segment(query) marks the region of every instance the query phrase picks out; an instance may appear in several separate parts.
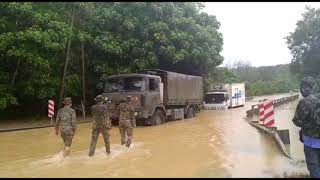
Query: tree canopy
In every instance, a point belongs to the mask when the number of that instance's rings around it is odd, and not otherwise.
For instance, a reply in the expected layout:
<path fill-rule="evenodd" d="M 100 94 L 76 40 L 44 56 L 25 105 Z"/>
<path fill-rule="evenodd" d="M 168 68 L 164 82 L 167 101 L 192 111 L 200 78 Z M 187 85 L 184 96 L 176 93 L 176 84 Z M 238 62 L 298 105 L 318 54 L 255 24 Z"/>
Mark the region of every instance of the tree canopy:
<path fill-rule="evenodd" d="M 293 58 L 291 64 L 291 68 L 294 73 L 298 73 L 302 76 L 305 75 L 318 76 L 320 73 L 319 68 L 320 70 L 320 9 L 311 8 L 307 6 L 305 11 L 302 15 L 303 18 L 296 23 L 296 28 L 290 35 L 286 37 L 288 46 L 292 54 Z"/>
<path fill-rule="evenodd" d="M 290 71 L 290 64 L 270 66 L 254 67 L 247 63 L 241 63 L 241 61 L 237 61 L 234 65 L 230 71 L 243 82 L 245 82 L 246 86 L 246 94 L 249 96 L 253 96 L 269 94 L 278 93 L 287 93 L 291 90 L 298 89 L 299 85 L 297 77 Z"/>
<path fill-rule="evenodd" d="M 221 54 L 223 42 L 222 35 L 219 31 L 220 25 L 215 16 L 202 12 L 203 3 L 185 2 L 2 2 L 0 6 L 0 109 L 8 109 L 12 108 L 27 112 L 37 110 L 40 105 L 45 105 L 48 99 L 57 99 L 65 60 L 69 35 L 71 36 L 70 55 L 70 61 L 67 72 L 65 88 L 65 96 L 70 96 L 79 103 L 81 96 L 81 68 L 80 64 L 82 42 L 84 46 L 84 51 L 86 82 L 86 96 L 90 101 L 97 94 L 102 92 L 105 78 L 112 74 L 136 72 L 135 71 L 146 68 L 157 68 L 189 74 L 199 75 L 209 79 L 209 73 L 224 61 Z M 74 15 L 73 29 L 71 31 L 70 21 Z"/>

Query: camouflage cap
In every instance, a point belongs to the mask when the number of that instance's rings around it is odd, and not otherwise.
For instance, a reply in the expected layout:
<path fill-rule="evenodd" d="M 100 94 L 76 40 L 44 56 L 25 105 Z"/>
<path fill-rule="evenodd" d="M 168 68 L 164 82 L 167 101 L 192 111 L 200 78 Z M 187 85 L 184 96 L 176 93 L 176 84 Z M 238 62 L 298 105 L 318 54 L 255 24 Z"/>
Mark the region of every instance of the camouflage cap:
<path fill-rule="evenodd" d="M 96 102 L 100 102 L 104 100 L 104 97 L 102 95 L 97 95 L 94 99 Z"/>
<path fill-rule="evenodd" d="M 303 97 L 306 97 L 311 94 L 317 93 L 319 90 L 319 88 L 315 79 L 309 76 L 304 78 L 303 78 L 300 85 L 300 91 Z"/>
<path fill-rule="evenodd" d="M 71 97 L 67 97 L 63 99 L 63 104 L 67 105 L 72 103 Z"/>

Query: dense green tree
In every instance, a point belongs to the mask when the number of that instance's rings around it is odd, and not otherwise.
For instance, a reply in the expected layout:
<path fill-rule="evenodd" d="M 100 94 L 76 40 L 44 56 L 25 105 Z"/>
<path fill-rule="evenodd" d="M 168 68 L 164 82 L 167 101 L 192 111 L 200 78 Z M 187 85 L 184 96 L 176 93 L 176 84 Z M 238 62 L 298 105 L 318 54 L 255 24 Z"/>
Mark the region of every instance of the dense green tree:
<path fill-rule="evenodd" d="M 95 95 L 102 92 L 105 78 L 112 74 L 133 72 L 146 68 L 160 68 L 183 73 L 203 76 L 207 80 L 216 67 L 222 63 L 223 58 L 220 54 L 223 42 L 222 34 L 218 32 L 220 25 L 215 17 L 202 12 L 203 3 L 181 2 L 37 2 L 1 2 L 0 7 L 0 109 L 5 110 L 12 109 L 21 112 L 30 112 L 39 111 L 39 107 L 45 107 L 48 99 L 57 99 L 59 92 L 68 46 L 69 35 L 71 35 L 71 41 L 65 87 L 65 96 L 71 96 L 74 100 L 75 104 L 79 104 L 81 99 L 81 68 L 80 64 L 83 46 L 85 63 L 86 85 L 86 98 L 91 101 Z M 71 20 L 73 16 L 73 27 L 71 31 Z"/>
<path fill-rule="evenodd" d="M 291 33 L 287 38 L 287 43 L 293 57 L 291 65 L 293 73 L 299 73 L 301 76 L 306 75 L 316 76 L 320 74 L 320 37 L 320 9 L 310 8 L 312 7 L 306 7 L 306 11 L 302 15 L 303 18 L 296 23 L 296 27 L 295 31 Z"/>
<path fill-rule="evenodd" d="M 286 93 L 293 89 L 298 89 L 299 83 L 297 76 L 293 74 L 290 70 L 290 65 L 281 65 L 271 66 L 253 67 L 248 63 L 244 61 L 236 61 L 233 65 L 229 65 L 229 71 L 232 73 L 243 82 L 245 82 L 246 86 L 246 92 L 247 96 L 252 96 L 268 94 L 279 93 Z"/>

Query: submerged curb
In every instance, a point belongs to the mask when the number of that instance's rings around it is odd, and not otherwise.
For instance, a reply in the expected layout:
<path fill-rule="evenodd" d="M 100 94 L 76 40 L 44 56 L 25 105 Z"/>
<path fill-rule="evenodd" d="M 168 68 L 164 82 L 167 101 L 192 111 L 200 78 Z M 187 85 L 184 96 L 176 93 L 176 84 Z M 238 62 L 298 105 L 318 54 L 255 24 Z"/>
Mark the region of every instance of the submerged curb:
<path fill-rule="evenodd" d="M 38 129 L 42 128 L 55 127 L 52 125 L 43 125 L 41 126 L 28 127 L 18 128 L 4 129 L 0 129 L 0 133 L 6 132 L 21 131 L 25 130 Z M 79 122 L 76 124 L 88 123 L 93 121 L 84 121 L 83 122 Z"/>

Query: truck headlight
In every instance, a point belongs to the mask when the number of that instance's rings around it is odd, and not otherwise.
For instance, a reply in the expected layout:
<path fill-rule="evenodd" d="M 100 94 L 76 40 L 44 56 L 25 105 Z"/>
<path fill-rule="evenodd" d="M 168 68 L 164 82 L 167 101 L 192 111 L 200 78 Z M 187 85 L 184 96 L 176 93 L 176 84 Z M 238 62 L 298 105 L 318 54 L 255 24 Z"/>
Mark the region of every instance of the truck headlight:
<path fill-rule="evenodd" d="M 138 112 L 135 112 L 135 116 L 139 115 L 138 114 Z"/>

